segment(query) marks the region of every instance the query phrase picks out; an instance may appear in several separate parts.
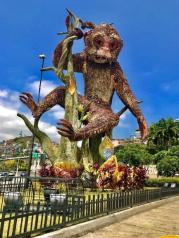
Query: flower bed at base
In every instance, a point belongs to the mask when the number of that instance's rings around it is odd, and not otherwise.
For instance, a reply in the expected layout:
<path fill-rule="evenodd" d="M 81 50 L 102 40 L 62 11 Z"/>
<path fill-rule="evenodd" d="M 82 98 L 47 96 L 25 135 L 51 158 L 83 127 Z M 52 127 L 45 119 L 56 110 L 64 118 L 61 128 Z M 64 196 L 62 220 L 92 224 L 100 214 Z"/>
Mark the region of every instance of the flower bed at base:
<path fill-rule="evenodd" d="M 82 165 L 75 166 L 75 165 L 69 162 L 60 162 L 56 163 L 52 166 L 50 165 L 44 164 L 39 171 L 39 175 L 42 177 L 46 177 L 69 178 L 81 178 L 85 185 L 85 187 L 97 188 L 108 189 L 119 189 L 123 190 L 140 189 L 144 187 L 145 182 L 147 178 L 146 171 L 143 167 L 130 167 L 127 165 L 122 165 L 117 162 L 116 156 L 112 156 L 100 166 L 97 164 L 89 164 L 85 167 Z M 49 182 L 49 186 L 53 186 L 53 182 Z"/>

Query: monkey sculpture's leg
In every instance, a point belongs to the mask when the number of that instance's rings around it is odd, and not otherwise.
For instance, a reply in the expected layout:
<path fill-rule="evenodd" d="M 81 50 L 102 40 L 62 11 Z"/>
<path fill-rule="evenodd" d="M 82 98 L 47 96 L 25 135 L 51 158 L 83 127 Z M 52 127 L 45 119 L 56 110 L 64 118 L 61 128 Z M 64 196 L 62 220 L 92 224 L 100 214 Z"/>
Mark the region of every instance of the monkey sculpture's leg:
<path fill-rule="evenodd" d="M 89 108 L 88 117 L 88 121 L 87 125 L 75 132 L 70 122 L 66 121 L 67 120 L 62 119 L 59 121 L 57 129 L 58 129 L 58 133 L 63 136 L 68 137 L 70 140 L 75 141 L 82 140 L 86 138 L 92 137 L 98 134 L 100 134 L 108 131 L 118 124 L 119 120 L 119 117 L 115 114 L 114 114 L 109 106 L 108 107 L 99 105 L 96 103 L 92 102 Z"/>
<path fill-rule="evenodd" d="M 44 99 L 40 101 L 38 105 L 34 102 L 32 95 L 28 93 L 23 93 L 20 95 L 20 99 L 31 111 L 33 116 L 36 118 L 40 117 L 43 113 L 47 111 L 54 106 L 58 104 L 64 108 L 65 92 L 65 88 L 63 87 L 57 87 L 47 95 Z"/>
<path fill-rule="evenodd" d="M 56 105 L 59 105 L 64 108 L 65 106 L 65 87 L 57 87 L 47 95 L 44 99 L 40 101 L 38 105 L 34 102 L 32 95 L 29 93 L 22 93 L 20 96 L 20 100 L 31 110 L 32 114 L 35 118 L 39 118 L 42 114 L 50 109 Z M 78 102 L 84 106 L 84 108 L 87 108 L 89 104 L 89 99 L 88 101 L 85 97 L 78 94 Z"/>

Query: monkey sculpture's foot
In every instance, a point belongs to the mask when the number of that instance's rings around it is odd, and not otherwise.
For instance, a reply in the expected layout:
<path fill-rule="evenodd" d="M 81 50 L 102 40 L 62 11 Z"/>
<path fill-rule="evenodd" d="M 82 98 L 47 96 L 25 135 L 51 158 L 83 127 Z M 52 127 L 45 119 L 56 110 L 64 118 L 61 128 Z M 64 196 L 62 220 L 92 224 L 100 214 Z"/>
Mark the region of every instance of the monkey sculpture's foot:
<path fill-rule="evenodd" d="M 23 92 L 19 97 L 22 103 L 23 102 L 31 111 L 33 116 L 36 118 L 40 116 L 37 112 L 37 106 L 33 99 L 32 95 L 29 93 Z"/>

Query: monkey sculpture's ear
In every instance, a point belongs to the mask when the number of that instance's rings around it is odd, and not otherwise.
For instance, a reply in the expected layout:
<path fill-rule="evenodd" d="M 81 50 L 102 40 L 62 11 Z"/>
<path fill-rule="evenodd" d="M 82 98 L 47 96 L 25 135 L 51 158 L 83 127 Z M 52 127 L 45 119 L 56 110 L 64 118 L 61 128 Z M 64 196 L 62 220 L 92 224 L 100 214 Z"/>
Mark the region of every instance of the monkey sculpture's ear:
<path fill-rule="evenodd" d="M 81 28 L 83 29 L 87 28 L 92 29 L 96 28 L 96 25 L 94 23 L 90 22 L 83 22 L 80 18 L 79 20 L 81 24 Z"/>

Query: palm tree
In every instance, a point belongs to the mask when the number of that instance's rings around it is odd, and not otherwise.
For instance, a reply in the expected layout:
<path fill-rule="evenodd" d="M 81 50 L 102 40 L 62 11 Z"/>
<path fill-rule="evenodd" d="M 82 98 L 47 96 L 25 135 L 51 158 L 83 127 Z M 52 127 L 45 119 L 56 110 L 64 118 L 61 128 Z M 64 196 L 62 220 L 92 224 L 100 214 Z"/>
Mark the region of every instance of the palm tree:
<path fill-rule="evenodd" d="M 155 151 L 166 150 L 168 150 L 171 146 L 179 144 L 179 124 L 175 122 L 172 118 L 168 118 L 170 119 L 163 119 L 159 120 L 159 122 L 152 124 L 149 130 L 148 144 L 148 148 Z"/>

